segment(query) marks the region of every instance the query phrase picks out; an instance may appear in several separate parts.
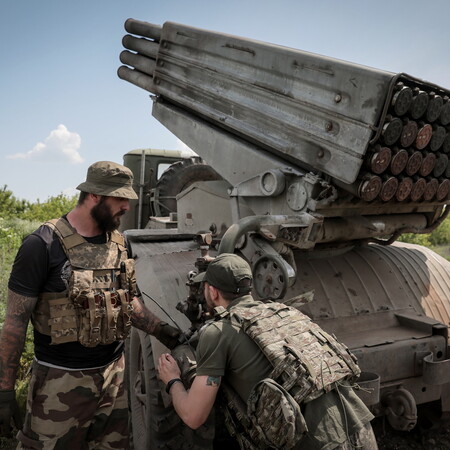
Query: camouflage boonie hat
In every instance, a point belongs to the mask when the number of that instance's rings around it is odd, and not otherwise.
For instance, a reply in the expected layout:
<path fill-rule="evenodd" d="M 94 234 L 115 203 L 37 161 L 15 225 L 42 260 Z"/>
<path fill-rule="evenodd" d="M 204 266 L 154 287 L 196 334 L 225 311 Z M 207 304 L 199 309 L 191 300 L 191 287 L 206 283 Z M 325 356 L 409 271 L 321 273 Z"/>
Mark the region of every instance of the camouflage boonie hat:
<path fill-rule="evenodd" d="M 207 282 L 211 285 L 222 291 L 237 294 L 246 294 L 250 292 L 252 285 L 252 272 L 248 263 L 242 258 L 235 254 L 223 253 L 210 262 L 206 271 L 199 274 L 194 278 L 193 282 Z"/>
<path fill-rule="evenodd" d="M 114 162 L 106 161 L 100 161 L 93 164 L 89 167 L 87 172 L 86 181 L 80 184 L 76 189 L 85 192 L 100 195 L 125 198 L 130 199 L 137 199 L 138 197 L 132 186 L 133 175 L 130 169 Z"/>

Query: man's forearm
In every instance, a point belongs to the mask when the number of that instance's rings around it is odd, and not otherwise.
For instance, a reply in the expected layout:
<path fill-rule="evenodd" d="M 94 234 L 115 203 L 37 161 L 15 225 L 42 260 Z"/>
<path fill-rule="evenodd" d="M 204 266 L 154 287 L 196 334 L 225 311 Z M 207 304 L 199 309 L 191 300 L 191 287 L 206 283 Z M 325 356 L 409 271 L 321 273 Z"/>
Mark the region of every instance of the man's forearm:
<path fill-rule="evenodd" d="M 196 426 L 190 422 L 189 414 L 191 410 L 189 400 L 189 394 L 184 387 L 183 382 L 176 382 L 171 388 L 170 392 L 174 408 L 178 415 L 183 421 L 186 424 L 192 428 L 196 429 Z"/>
<path fill-rule="evenodd" d="M 8 301 L 5 319 L 0 337 L 0 390 L 12 390 L 14 387 L 21 356 L 25 343 L 27 326 L 33 310 L 38 299 L 27 297 L 17 294 L 8 289 Z"/>
<path fill-rule="evenodd" d="M 157 324 L 162 321 L 155 315 L 145 306 L 140 298 L 136 297 L 131 302 L 133 307 L 133 311 L 131 317 L 131 322 L 133 326 L 145 332 L 150 334 L 154 334 Z"/>

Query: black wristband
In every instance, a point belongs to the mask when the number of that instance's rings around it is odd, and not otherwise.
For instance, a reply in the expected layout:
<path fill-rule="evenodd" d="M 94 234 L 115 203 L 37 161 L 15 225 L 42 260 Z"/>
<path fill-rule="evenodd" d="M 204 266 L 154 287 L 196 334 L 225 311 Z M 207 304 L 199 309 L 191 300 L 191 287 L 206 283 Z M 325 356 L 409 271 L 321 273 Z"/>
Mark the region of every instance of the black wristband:
<path fill-rule="evenodd" d="M 171 379 L 167 384 L 165 389 L 168 394 L 170 393 L 170 390 L 173 384 L 177 382 L 181 382 L 183 381 L 179 378 L 173 378 L 175 379 Z"/>

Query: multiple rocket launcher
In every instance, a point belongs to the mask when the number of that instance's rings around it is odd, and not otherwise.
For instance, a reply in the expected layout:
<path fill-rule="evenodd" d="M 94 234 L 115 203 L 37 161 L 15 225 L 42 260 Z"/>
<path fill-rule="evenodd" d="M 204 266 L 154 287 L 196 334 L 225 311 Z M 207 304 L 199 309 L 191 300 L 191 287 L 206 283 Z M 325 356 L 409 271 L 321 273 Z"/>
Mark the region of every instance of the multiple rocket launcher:
<path fill-rule="evenodd" d="M 129 18 L 124 27 L 129 34 L 122 39 L 125 49 L 120 56 L 123 66 L 117 71 L 120 77 L 176 105 L 193 111 L 201 117 L 249 141 L 297 166 L 317 173 L 331 176 L 331 183 L 365 202 L 396 202 L 445 204 L 450 198 L 450 93 L 445 89 L 404 74 L 394 74 L 309 53 L 167 22 L 163 27 Z"/>

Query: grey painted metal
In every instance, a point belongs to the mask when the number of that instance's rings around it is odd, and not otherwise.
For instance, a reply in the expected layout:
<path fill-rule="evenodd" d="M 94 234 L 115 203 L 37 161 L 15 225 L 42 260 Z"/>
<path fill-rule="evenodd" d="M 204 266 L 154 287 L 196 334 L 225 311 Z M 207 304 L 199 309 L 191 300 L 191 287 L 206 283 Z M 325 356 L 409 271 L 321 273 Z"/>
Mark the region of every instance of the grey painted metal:
<path fill-rule="evenodd" d="M 327 331 L 336 334 L 338 338 L 347 344 L 357 356 L 363 371 L 380 375 L 380 393 L 384 392 L 401 383 L 412 393 L 418 404 L 439 399 L 442 394 L 442 384 L 447 378 L 440 382 L 436 373 L 449 365 L 446 359 L 447 337 L 441 323 L 448 324 L 450 311 L 440 311 L 439 317 L 429 318 L 424 315 L 432 305 L 447 305 L 450 292 L 450 263 L 442 258 L 434 261 L 435 255 L 430 251 L 414 245 L 400 244 L 386 247 L 375 245 L 356 249 L 334 257 L 307 259 L 299 252 L 294 252 L 297 269 L 297 278 L 294 285 L 287 290 L 286 300 L 306 291 L 315 290 L 314 300 L 301 308 Z M 168 314 L 165 318 L 172 317 L 183 328 L 187 328 L 188 322 L 175 308 L 176 303 L 187 296 L 187 274 L 194 269 L 194 263 L 200 252 L 192 240 L 146 242 L 132 239 L 131 246 L 136 260 L 138 281 L 142 289 L 156 299 Z M 146 303 L 156 314 L 161 315 L 159 307 L 147 299 Z M 431 353 L 433 363 L 424 368 L 423 358 Z M 433 268 L 438 262 L 441 270 L 436 274 Z"/>
<path fill-rule="evenodd" d="M 230 186 L 224 179 L 220 181 L 214 181 L 194 183 L 177 196 L 177 205 L 178 227 L 179 232 L 195 234 L 204 233 L 207 229 L 215 234 L 222 235 L 233 222 L 230 200 L 228 193 Z M 249 208 L 244 199 L 240 199 L 236 207 L 239 211 L 239 215 L 245 216 L 249 216 L 253 215 L 253 211 Z M 208 205 L 207 210 L 207 214 L 205 214 L 205 205 Z"/>
<path fill-rule="evenodd" d="M 148 73 L 153 73 L 155 66 L 156 68 L 156 63 L 155 59 L 139 56 L 134 53 L 124 50 L 120 55 L 120 61 L 125 64 L 133 66 L 138 70 L 145 73 L 150 74 Z"/>
<path fill-rule="evenodd" d="M 219 33 L 215 33 L 166 21 L 163 28 L 157 68 L 153 76 L 158 80 L 157 92 L 164 97 L 185 106 L 203 116 L 253 140 L 292 161 L 301 161 L 336 177 L 347 183 L 354 182 L 361 166 L 361 159 L 372 136 L 373 129 L 378 123 L 393 74 L 309 53 Z"/>
<path fill-rule="evenodd" d="M 153 215 L 151 202 L 152 190 L 156 185 L 159 167 L 162 163 L 165 166 L 185 158 L 181 151 L 173 150 L 147 149 L 138 149 L 127 152 L 124 156 L 124 165 L 130 168 L 134 176 L 133 187 L 137 193 L 140 192 L 139 200 L 130 200 L 130 209 L 122 219 L 121 224 L 121 230 L 126 230 L 132 228 L 139 228 L 138 224 L 146 225 L 149 219 L 150 215 Z M 142 178 L 143 156 L 145 154 L 145 176 Z M 141 206 L 141 210 L 139 212 L 139 206 Z"/>
<path fill-rule="evenodd" d="M 423 374 L 425 383 L 432 385 L 439 385 L 450 382 L 450 360 L 442 361 L 434 361 L 434 356 L 432 352 L 425 357 L 423 359 L 424 368 L 423 369 L 424 373 Z"/>
<path fill-rule="evenodd" d="M 369 189 L 362 195 L 364 181 L 373 177 L 373 145 L 402 139 L 402 119 L 386 113 L 406 114 L 399 90 L 406 92 L 399 81 L 411 81 L 411 92 L 423 87 L 429 97 L 433 86 L 402 74 L 398 75 L 300 51 L 170 23 L 165 23 L 160 36 L 155 37 L 152 25 L 130 23 L 128 31 L 134 34 L 144 31 L 153 41 L 126 39 L 130 47 L 121 59 L 135 68 L 121 67 L 118 75 L 154 93 L 153 115 L 215 169 L 227 181 L 193 185 L 177 196 L 179 203 L 179 230 L 132 232 L 128 235 L 137 264 L 138 281 L 161 305 L 166 314 L 186 328 L 189 324 L 174 306 L 187 295 L 186 277 L 200 253 L 189 238 L 190 233 L 212 231 L 219 240 L 225 231 L 218 251 L 238 251 L 248 259 L 259 279 L 257 293 L 295 298 L 306 291 L 315 290 L 314 301 L 301 307 L 311 318 L 348 345 L 357 356 L 363 371 L 374 375 L 369 381 L 381 380 L 377 396 L 369 402 L 379 409 L 378 398 L 406 399 L 411 411 L 420 403 L 441 399 L 445 409 L 450 411 L 450 389 L 448 385 L 448 326 L 450 322 L 450 263 L 421 247 L 401 244 L 357 246 L 368 238 L 395 234 L 400 230 L 422 232 L 445 218 L 443 204 L 435 201 L 388 200 L 391 192 L 371 197 Z M 137 48 L 153 53 L 159 44 L 156 57 L 142 56 Z M 267 289 L 273 275 L 280 281 L 273 290 Z M 151 300 L 145 301 L 159 316 L 161 311 Z M 389 176 L 380 169 L 380 185 Z M 278 270 L 267 269 L 267 260 L 277 265 Z M 448 95 L 448 91 L 437 88 L 438 96 Z M 389 151 L 397 155 L 394 145 Z M 412 422 L 397 425 L 409 427 Z"/>
<path fill-rule="evenodd" d="M 128 81 L 133 84 L 141 88 L 154 93 L 155 89 L 153 81 L 153 77 L 150 76 L 136 70 L 131 69 L 125 66 L 120 66 L 117 73 L 119 78 Z"/>
<path fill-rule="evenodd" d="M 140 35 L 158 41 L 160 40 L 161 33 L 162 27 L 159 25 L 151 24 L 151 23 L 130 18 L 126 20 L 125 25 L 125 30 L 130 33 Z"/>
<path fill-rule="evenodd" d="M 172 105 L 159 101 L 155 101 L 153 107 L 153 116 L 197 153 L 225 179 L 233 185 L 237 184 L 259 174 L 277 167 L 284 167 L 287 163 L 282 159 L 277 157 L 262 149 L 200 119 Z M 232 169 L 225 161 L 233 162 Z"/>
<path fill-rule="evenodd" d="M 151 242 L 131 242 L 132 253 L 136 259 L 136 271 L 139 288 L 155 299 L 162 307 L 164 311 L 155 303 L 144 296 L 145 303 L 154 313 L 172 323 L 172 317 L 180 327 L 187 329 L 190 324 L 187 318 L 175 309 L 176 302 L 185 298 L 188 293 L 186 285 L 188 273 L 195 269 L 194 263 L 199 254 L 196 244 L 191 240 L 186 241 Z"/>
<path fill-rule="evenodd" d="M 122 40 L 123 46 L 128 49 L 136 52 L 142 55 L 152 58 L 156 60 L 157 55 L 159 48 L 159 43 L 153 42 L 143 38 L 137 38 L 133 36 L 129 35 L 125 35 Z M 153 73 L 149 73 L 149 75 L 153 76 Z"/>
<path fill-rule="evenodd" d="M 292 225 L 304 228 L 310 228 L 314 224 L 318 222 L 316 218 L 308 214 L 304 213 L 296 216 L 275 216 L 271 215 L 257 216 L 251 216 L 243 218 L 237 223 L 232 224 L 225 233 L 222 239 L 218 250 L 219 254 L 224 253 L 233 253 L 238 241 L 250 231 L 259 231 L 264 227 L 269 227 L 275 225 Z"/>
<path fill-rule="evenodd" d="M 384 172 L 375 177 L 371 169 L 378 173 L 379 167 L 373 168 L 373 153 L 381 145 L 393 145 L 385 148 L 385 153 L 394 151 L 399 138 L 403 143 L 412 122 L 408 106 L 416 102 L 416 91 L 423 89 L 426 97 L 441 101 L 450 91 L 404 74 L 395 74 L 302 51 L 168 22 L 163 25 L 159 42 L 154 40 L 154 25 L 135 20 L 133 33 L 152 37 L 148 39 L 125 36 L 123 45 L 131 51 L 122 54 L 122 61 L 135 69 L 124 66 L 119 69 L 119 76 L 156 94 L 152 115 L 200 155 L 234 187 L 234 196 L 250 196 L 248 203 L 256 214 L 290 214 L 294 212 L 317 211 L 326 216 L 391 213 L 433 212 L 450 199 L 441 191 L 439 196 L 430 188 L 439 186 L 439 180 L 432 179 L 423 199 L 415 193 L 409 197 L 395 191 L 403 174 L 398 173 L 386 182 Z M 249 190 L 258 177 L 278 169 L 306 173 L 310 171 L 336 188 L 329 197 L 318 196 L 318 189 L 301 180 L 280 183 L 277 189 L 266 191 L 259 189 L 257 195 Z M 430 123 L 421 128 L 433 129 Z M 421 157 L 430 151 L 426 146 Z M 436 105 L 435 116 L 442 106 Z M 323 173 L 331 175 L 331 179 L 324 177 Z M 267 200 L 256 198 L 262 194 Z M 428 114 L 422 120 L 431 120 Z M 354 213 L 346 213 L 350 207 Z"/>
<path fill-rule="evenodd" d="M 342 218 L 335 218 L 325 221 L 317 235 L 316 241 L 319 243 L 334 242 L 343 242 L 371 237 L 378 237 L 389 236 L 396 232 L 396 230 L 403 229 L 414 230 L 417 232 L 427 229 L 427 217 L 423 214 L 393 214 L 389 215 L 365 216 L 353 216 Z"/>

